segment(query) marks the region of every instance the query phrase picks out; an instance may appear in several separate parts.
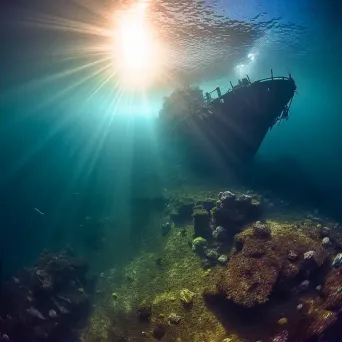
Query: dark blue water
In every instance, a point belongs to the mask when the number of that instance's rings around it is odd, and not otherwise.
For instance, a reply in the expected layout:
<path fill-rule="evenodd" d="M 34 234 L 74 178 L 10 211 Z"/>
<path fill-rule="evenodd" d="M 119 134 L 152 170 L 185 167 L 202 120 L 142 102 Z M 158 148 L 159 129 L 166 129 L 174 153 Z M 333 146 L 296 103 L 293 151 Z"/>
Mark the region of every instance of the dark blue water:
<path fill-rule="evenodd" d="M 268 134 L 256 158 L 256 164 L 246 181 L 255 186 L 273 189 L 291 196 L 323 205 L 337 215 L 341 204 L 342 142 L 342 128 L 340 87 L 341 71 L 341 25 L 339 21 L 340 6 L 337 1 L 300 0 L 294 1 L 244 1 L 242 6 L 239 1 L 203 1 L 192 7 L 176 0 L 173 5 L 161 2 L 152 7 L 152 20 L 160 29 L 161 38 L 167 39 L 171 56 L 163 71 L 168 76 L 148 90 L 144 99 L 140 92 L 121 91 L 114 78 L 107 82 L 101 68 L 107 65 L 100 60 L 105 52 L 95 53 L 92 47 L 98 47 L 107 38 L 98 31 L 107 25 L 107 14 L 124 3 L 113 5 L 110 1 L 90 2 L 82 5 L 71 1 L 12 1 L 0 0 L 0 79 L 1 85 L 0 108 L 1 193 L 0 202 L 0 253 L 6 275 L 32 262 L 43 248 L 61 249 L 68 245 L 93 261 L 107 262 L 101 252 L 103 245 L 116 250 L 118 259 L 132 252 L 130 238 L 135 231 L 131 224 L 132 216 L 129 203 L 132 197 L 156 197 L 167 181 L 177 178 L 178 160 L 163 161 L 155 130 L 155 119 L 164 99 L 178 83 L 189 83 L 210 91 L 218 85 L 227 90 L 231 79 L 234 83 L 246 72 L 252 80 L 269 77 L 271 67 L 276 75 L 286 75 L 290 69 L 298 87 L 298 94 L 294 99 L 289 121 L 274 129 Z M 114 229 L 99 233 L 107 221 Z"/>

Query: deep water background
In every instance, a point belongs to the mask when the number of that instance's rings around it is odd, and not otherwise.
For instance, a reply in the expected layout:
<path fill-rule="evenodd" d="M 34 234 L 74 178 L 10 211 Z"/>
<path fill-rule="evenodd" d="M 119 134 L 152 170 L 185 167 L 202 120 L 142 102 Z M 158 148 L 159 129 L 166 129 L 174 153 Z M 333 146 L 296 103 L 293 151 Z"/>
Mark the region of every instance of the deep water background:
<path fill-rule="evenodd" d="M 158 112 L 164 95 L 169 94 L 173 87 L 154 90 L 149 98 L 151 103 L 149 109 L 143 113 L 140 105 L 121 107 L 114 116 L 108 105 L 117 94 L 112 89 L 106 88 L 90 97 L 95 87 L 92 80 L 84 80 L 87 73 L 82 71 L 61 77 L 53 76 L 89 60 L 86 56 L 70 60 L 46 52 L 62 49 L 67 45 L 69 51 L 77 34 L 71 35 L 42 28 L 27 26 L 27 2 L 0 0 L 0 83 L 1 87 L 0 104 L 0 252 L 5 276 L 33 262 L 44 248 L 60 249 L 69 246 L 95 264 L 104 268 L 114 262 L 124 261 L 137 251 L 144 229 L 137 219 L 139 213 L 132 211 L 132 199 L 144 199 L 141 211 L 153 211 L 154 203 L 148 201 L 159 194 L 162 187 L 179 184 L 178 166 L 176 162 L 163 163 L 155 132 L 153 114 Z M 271 67 L 277 75 L 287 74 L 289 68 L 298 86 L 298 95 L 294 100 L 289 121 L 274 129 L 268 134 L 251 169 L 244 180 L 245 184 L 262 189 L 268 188 L 293 200 L 322 208 L 335 217 L 341 216 L 342 170 L 342 143 L 341 50 L 340 6 L 338 1 L 284 1 L 260 1 L 258 6 L 251 0 L 242 6 L 232 1 L 231 16 L 238 20 L 245 20 L 265 11 L 270 18 L 278 18 L 274 25 L 279 26 L 282 21 L 294 22 L 303 27 L 303 37 L 294 44 L 291 40 L 291 25 L 279 37 L 277 31 L 248 45 L 242 44 L 238 54 L 226 65 L 227 73 L 218 81 L 209 74 L 196 83 L 208 89 L 219 84 L 225 90 L 231 79 L 235 83 L 239 75 L 234 68 L 251 51 L 258 50 L 258 57 L 247 69 L 252 80 L 268 77 Z M 42 1 L 31 1 L 29 7 L 32 13 L 39 13 Z M 58 6 L 45 1 L 43 8 L 63 12 Z"/>

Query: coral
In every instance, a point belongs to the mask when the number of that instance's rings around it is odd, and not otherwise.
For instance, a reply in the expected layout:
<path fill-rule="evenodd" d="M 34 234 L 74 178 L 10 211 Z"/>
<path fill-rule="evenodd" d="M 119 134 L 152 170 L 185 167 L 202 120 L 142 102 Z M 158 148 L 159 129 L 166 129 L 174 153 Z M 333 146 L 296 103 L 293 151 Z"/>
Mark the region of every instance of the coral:
<path fill-rule="evenodd" d="M 334 310 L 334 311 L 342 309 L 342 294 L 341 290 L 342 282 L 342 271 L 339 267 L 339 269 L 331 269 L 326 277 L 325 282 L 323 288 L 322 294 L 325 299 L 323 306 L 328 310 Z"/>
<path fill-rule="evenodd" d="M 265 240 L 262 235 L 255 235 L 253 227 L 246 230 L 241 233 L 236 237 L 239 247 L 231 257 L 224 275 L 219 282 L 218 286 L 223 294 L 229 299 L 240 305 L 247 307 L 251 307 L 267 302 L 271 292 L 277 288 L 284 290 L 293 287 L 289 285 L 298 283 L 297 276 L 302 272 L 307 272 L 308 270 L 304 261 L 304 253 L 309 250 L 315 250 L 314 258 L 316 267 L 322 265 L 327 255 L 320 243 L 297 231 L 290 227 L 283 226 L 279 227 L 273 226 L 272 234 L 272 238 Z M 289 251 L 292 251 L 299 256 L 297 260 L 288 260 Z"/>
<path fill-rule="evenodd" d="M 9 336 L 12 340 L 64 340 L 73 335 L 71 330 L 78 325 L 80 320 L 87 317 L 90 308 L 89 293 L 92 289 L 91 283 L 86 275 L 88 269 L 85 263 L 64 253 L 59 254 L 44 252 L 40 256 L 34 268 L 23 270 L 17 277 L 12 279 L 2 287 L 0 302 L 1 331 Z"/>
<path fill-rule="evenodd" d="M 337 314 L 331 311 L 327 310 L 320 306 L 315 304 L 316 303 L 311 302 L 307 311 L 302 317 L 303 318 L 299 321 L 300 325 L 296 334 L 300 339 L 301 340 L 307 340 L 305 341 L 313 340 L 320 337 L 324 331 L 330 327 L 336 322 L 337 318 Z"/>

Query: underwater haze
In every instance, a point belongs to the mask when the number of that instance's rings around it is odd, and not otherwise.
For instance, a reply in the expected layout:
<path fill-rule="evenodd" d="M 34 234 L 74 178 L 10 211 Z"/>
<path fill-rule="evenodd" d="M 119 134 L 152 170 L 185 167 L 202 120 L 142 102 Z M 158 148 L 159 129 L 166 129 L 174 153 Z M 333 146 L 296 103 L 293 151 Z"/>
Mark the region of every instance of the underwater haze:
<path fill-rule="evenodd" d="M 89 262 L 93 274 L 99 274 L 114 266 L 123 267 L 152 241 L 164 206 L 164 194 L 172 188 L 181 191 L 195 184 L 216 188 L 222 181 L 189 169 L 178 160 L 172 145 L 162 146 L 157 131 L 157 120 L 165 98 L 178 86 L 197 86 L 208 92 L 219 86 L 224 93 L 248 73 L 251 82 L 270 77 L 272 69 L 275 76 L 288 76 L 290 72 L 297 85 L 288 120 L 275 126 L 267 134 L 254 160 L 235 182 L 256 191 L 269 191 L 287 201 L 319 210 L 337 220 L 342 219 L 342 109 L 341 83 L 342 39 L 341 6 L 339 0 L 136 0 L 57 0 L 0 0 L 0 258 L 2 262 L 2 279 L 8 279 L 21 269 L 32 265 L 43 250 L 56 251 L 69 250 Z M 140 20 L 147 23 L 143 31 Z"/>
<path fill-rule="evenodd" d="M 134 191 L 153 192 L 146 181 L 155 185 L 162 168 L 177 169 L 177 165 L 162 165 L 158 161 L 158 150 L 153 121 L 161 108 L 163 97 L 169 94 L 175 86 L 187 83 L 210 91 L 218 85 L 227 91 L 230 83 L 247 73 L 252 81 L 269 76 L 272 68 L 275 75 L 286 75 L 290 69 L 298 87 L 293 103 L 289 121 L 273 129 L 267 136 L 257 156 L 257 167 L 249 181 L 260 184 L 271 182 L 271 186 L 305 192 L 308 198 L 321 191 L 331 199 L 331 206 L 337 209 L 342 188 L 340 177 L 342 171 L 341 100 L 339 93 L 341 51 L 339 42 L 341 31 L 338 15 L 340 7 L 337 1 L 252 1 L 233 1 L 151 2 L 149 18 L 158 29 L 157 39 L 165 43 L 167 58 L 163 63 L 160 77 L 143 90 L 121 85 L 120 75 L 115 71 L 109 49 L 112 14 L 129 6 L 129 2 L 93 1 L 82 2 L 74 1 L 11 1 L 1 0 L 1 41 L 2 51 L 0 67 L 1 81 L 1 231 L 7 263 L 21 264 L 21 254 L 34 257 L 39 249 L 59 242 L 63 244 L 75 233 L 73 227 L 85 216 L 108 216 L 105 211 L 122 215 L 121 207 Z M 144 189 L 131 190 L 135 185 L 142 182 Z M 37 214 L 34 208 L 44 212 L 44 216 Z M 141 182 L 140 177 L 149 179 Z"/>

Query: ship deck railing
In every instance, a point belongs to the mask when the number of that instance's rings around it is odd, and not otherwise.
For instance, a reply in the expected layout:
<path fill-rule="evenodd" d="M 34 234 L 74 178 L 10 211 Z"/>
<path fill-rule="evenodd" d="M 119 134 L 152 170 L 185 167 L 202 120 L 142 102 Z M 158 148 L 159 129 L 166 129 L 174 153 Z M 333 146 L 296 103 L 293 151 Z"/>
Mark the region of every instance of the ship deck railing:
<path fill-rule="evenodd" d="M 219 87 L 215 88 L 213 91 L 209 92 L 206 93 L 206 97 L 203 98 L 204 102 L 208 104 L 219 101 L 227 94 L 237 89 L 245 87 L 255 83 L 260 83 L 275 80 L 289 80 L 293 79 L 290 73 L 289 72 L 289 76 L 273 76 L 273 71 L 271 68 L 271 77 L 266 78 L 252 82 L 250 80 L 247 74 L 246 76 L 249 83 L 247 85 L 243 85 L 239 86 L 240 85 L 234 86 L 230 81 L 231 88 L 226 92 L 222 95 Z M 219 95 L 215 98 L 211 98 L 211 94 L 215 92 L 219 93 L 217 94 Z"/>

